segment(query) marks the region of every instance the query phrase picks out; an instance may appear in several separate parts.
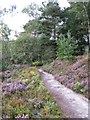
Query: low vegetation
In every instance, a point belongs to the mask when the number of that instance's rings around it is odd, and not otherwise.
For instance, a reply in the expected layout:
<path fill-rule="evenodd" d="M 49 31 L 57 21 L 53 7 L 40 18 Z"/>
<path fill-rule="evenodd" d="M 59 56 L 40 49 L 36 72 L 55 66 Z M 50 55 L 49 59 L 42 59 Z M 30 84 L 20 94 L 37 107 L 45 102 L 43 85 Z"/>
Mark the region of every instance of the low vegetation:
<path fill-rule="evenodd" d="M 44 86 L 40 74 L 36 68 L 41 67 L 46 71 L 53 74 L 58 81 L 62 84 L 71 89 L 79 93 L 83 93 L 86 97 L 90 98 L 90 94 L 88 97 L 88 73 L 87 67 L 88 69 L 87 60 L 88 60 L 87 55 L 83 54 L 88 54 L 89 48 L 89 44 L 90 36 L 88 32 L 90 28 L 90 2 L 83 2 L 69 3 L 70 7 L 62 9 L 61 8 L 56 0 L 49 0 L 46 2 L 42 2 L 42 5 L 39 6 L 33 3 L 29 5 L 25 8 L 23 8 L 22 13 L 26 14 L 31 17 L 29 21 L 23 26 L 24 31 L 18 34 L 15 32 L 16 39 L 12 39 L 10 38 L 12 30 L 0 19 L 0 77 L 0 90 L 3 90 L 2 94 L 3 100 L 3 118 L 22 118 L 20 117 L 27 118 L 53 118 L 57 117 L 61 118 L 63 114 L 61 110 L 56 103 L 46 88 Z M 16 5 L 9 9 L 6 8 L 2 9 L 0 7 L 0 17 L 8 14 L 13 13 L 13 7 L 16 9 Z M 17 13 L 18 15 L 18 10 Z"/>
<path fill-rule="evenodd" d="M 3 107 L 2 111 L 3 115 L 3 118 L 22 118 L 20 117 L 27 118 L 61 118 L 62 116 L 62 112 L 52 97 L 47 89 L 45 88 L 41 79 L 40 74 L 36 68 L 32 67 L 26 67 L 21 69 L 14 74 L 11 79 L 15 79 L 13 81 L 7 82 L 9 80 L 3 82 L 3 97 Z M 18 86 L 16 84 L 19 80 L 21 81 L 21 85 L 25 84 L 24 85 L 23 87 L 20 86 L 20 82 Z M 12 86 L 13 85 L 7 86 L 7 84 L 15 82 L 14 83 L 13 86 L 11 89 L 8 88 Z M 13 88 L 17 87 L 16 88 L 16 89 Z M 6 85 L 6 90 L 5 88 Z"/>
<path fill-rule="evenodd" d="M 89 96 L 88 89 L 89 89 L 88 86 L 88 57 L 87 55 L 83 55 L 83 56 L 76 57 L 75 59 L 71 61 L 70 59 L 70 61 L 62 60 L 62 61 L 58 59 L 54 61 L 50 64 L 45 65 L 41 68 L 44 68 L 42 69 L 54 75 L 56 79 L 57 80 L 62 84 L 78 93 L 82 94 L 88 98 L 90 99 L 90 94 Z"/>

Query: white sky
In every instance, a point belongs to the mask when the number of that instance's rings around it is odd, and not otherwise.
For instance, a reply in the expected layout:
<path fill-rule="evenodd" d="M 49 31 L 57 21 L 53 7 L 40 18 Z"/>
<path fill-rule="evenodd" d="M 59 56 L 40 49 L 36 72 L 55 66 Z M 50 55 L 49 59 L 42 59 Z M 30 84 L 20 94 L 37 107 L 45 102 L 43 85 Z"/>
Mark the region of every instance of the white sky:
<path fill-rule="evenodd" d="M 9 8 L 10 6 L 15 4 L 17 8 L 14 13 L 10 15 L 6 15 L 4 18 L 4 21 L 9 27 L 11 29 L 18 32 L 20 32 L 24 29 L 22 29 L 24 24 L 27 23 L 30 18 L 29 19 L 28 15 L 24 14 L 21 12 L 23 8 L 24 8 L 28 5 L 29 5 L 33 2 L 39 5 L 41 5 L 42 2 L 46 0 L 0 0 L 0 9 L 5 8 L 3 7 Z M 68 0 L 58 0 L 61 7 L 68 7 L 69 5 L 67 1 Z"/>

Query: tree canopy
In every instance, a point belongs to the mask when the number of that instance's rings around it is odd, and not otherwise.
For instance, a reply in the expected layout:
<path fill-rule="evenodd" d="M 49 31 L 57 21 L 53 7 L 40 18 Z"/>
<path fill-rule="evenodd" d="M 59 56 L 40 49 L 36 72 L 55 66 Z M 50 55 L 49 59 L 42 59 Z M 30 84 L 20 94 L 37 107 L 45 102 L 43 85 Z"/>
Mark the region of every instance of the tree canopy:
<path fill-rule="evenodd" d="M 62 9 L 60 7 L 58 2 L 54 1 L 50 1 L 46 2 L 42 2 L 42 6 L 39 6 L 35 4 L 32 4 L 22 10 L 22 12 L 26 13 L 27 14 L 34 19 L 31 19 L 23 26 L 24 30 L 24 32 L 20 33 L 16 40 L 15 40 L 11 43 L 10 44 L 8 48 L 11 49 L 8 51 L 11 51 L 11 59 L 13 59 L 15 63 L 28 63 L 33 64 L 31 63 L 37 61 L 42 62 L 48 62 L 53 60 L 57 58 L 57 57 L 61 58 L 67 56 L 72 56 L 81 55 L 85 53 L 85 48 L 88 44 L 89 46 L 89 39 L 90 33 L 89 35 L 90 25 L 90 13 L 89 15 L 90 9 L 90 2 L 86 3 L 70 3 L 70 7 Z M 1 28 L 3 40 L 9 40 L 8 36 L 10 35 L 10 30 L 7 26 L 2 24 L 2 26 Z M 64 51 L 66 52 L 64 55 Z M 69 58 L 71 57 L 67 57 L 67 59 Z M 7 45 L 8 47 L 8 42 Z M 67 35 L 68 33 L 68 37 Z M 86 39 L 87 37 L 87 41 Z"/>

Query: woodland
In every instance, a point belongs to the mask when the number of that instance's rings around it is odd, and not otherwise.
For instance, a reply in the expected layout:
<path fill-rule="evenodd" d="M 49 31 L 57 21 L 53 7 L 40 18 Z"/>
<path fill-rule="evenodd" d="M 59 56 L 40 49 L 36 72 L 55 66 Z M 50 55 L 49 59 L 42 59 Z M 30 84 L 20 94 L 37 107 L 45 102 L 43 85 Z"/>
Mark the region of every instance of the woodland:
<path fill-rule="evenodd" d="M 53 97 L 44 85 L 41 74 L 38 70 L 39 68 L 45 70 L 45 71 L 54 75 L 56 79 L 59 79 L 59 82 L 63 84 L 67 87 L 78 93 L 83 94 L 85 97 L 90 99 L 88 96 L 87 80 L 85 79 L 88 77 L 87 68 L 89 69 L 88 65 L 89 59 L 89 52 L 90 30 L 90 2 L 83 2 L 69 3 L 71 7 L 64 8 L 62 9 L 57 1 L 52 0 L 47 2 L 42 2 L 42 5 L 40 6 L 34 3 L 32 3 L 23 9 L 21 13 L 27 14 L 31 19 L 23 26 L 24 32 L 18 33 L 20 34 L 15 33 L 15 39 L 10 39 L 11 32 L 12 30 L 0 19 L 0 81 L 0 89 L 0 93 L 2 97 L 2 118 L 13 118 L 17 119 L 22 118 L 65 118 L 66 116 L 62 110 L 57 104 Z M 10 9 L 5 8 L 0 10 L 0 18 L 6 14 L 11 14 L 17 7 L 12 5 Z M 70 79 L 75 77 L 75 83 L 72 79 L 73 86 L 68 82 L 66 81 L 70 81 L 65 77 L 68 73 L 69 78 L 72 75 Z M 72 65 L 75 72 L 71 73 Z M 83 66 L 83 68 L 79 69 L 78 68 Z M 61 74 L 64 77 L 60 78 Z M 74 65 L 77 61 L 78 63 Z"/>

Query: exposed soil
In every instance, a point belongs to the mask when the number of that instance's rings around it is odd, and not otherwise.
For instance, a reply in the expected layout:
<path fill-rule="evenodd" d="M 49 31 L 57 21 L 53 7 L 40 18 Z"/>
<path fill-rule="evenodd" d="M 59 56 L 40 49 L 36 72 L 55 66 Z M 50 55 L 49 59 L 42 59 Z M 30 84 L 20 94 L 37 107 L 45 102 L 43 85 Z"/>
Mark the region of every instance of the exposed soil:
<path fill-rule="evenodd" d="M 47 89 L 51 92 L 52 96 L 54 96 L 54 97 L 58 104 L 62 109 L 64 113 L 65 113 L 68 118 L 85 118 L 85 120 L 88 118 L 88 99 L 83 96 L 79 94 L 77 94 L 68 88 L 61 84 L 59 83 L 61 82 L 56 81 L 52 75 L 47 73 L 40 69 L 38 70 L 41 72 L 42 78 Z"/>

